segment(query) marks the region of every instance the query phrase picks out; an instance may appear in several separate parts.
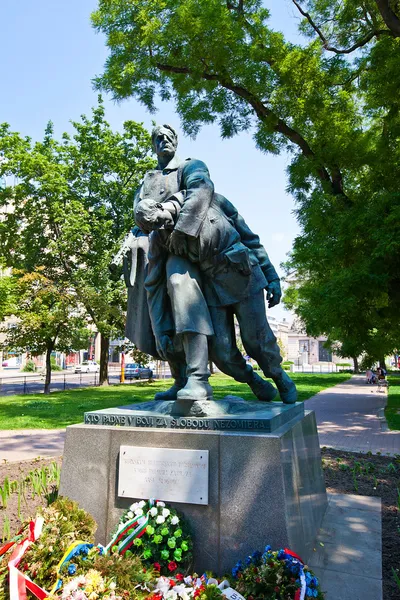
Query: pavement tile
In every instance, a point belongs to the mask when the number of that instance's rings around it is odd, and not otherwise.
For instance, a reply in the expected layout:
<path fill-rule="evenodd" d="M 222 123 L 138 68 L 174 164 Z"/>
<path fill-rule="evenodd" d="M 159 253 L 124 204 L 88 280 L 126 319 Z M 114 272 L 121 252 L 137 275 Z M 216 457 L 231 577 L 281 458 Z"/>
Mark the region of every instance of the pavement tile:
<path fill-rule="evenodd" d="M 315 411 L 319 436 L 320 445 L 347 451 L 381 453 L 386 455 L 400 453 L 400 431 L 384 431 L 381 420 L 378 415 L 387 404 L 387 394 L 377 392 L 376 386 L 370 386 L 365 383 L 365 377 L 361 375 L 354 375 L 350 380 L 328 389 L 322 391 L 305 402 L 305 409 Z"/>
<path fill-rule="evenodd" d="M 328 505 L 324 520 L 324 523 L 328 523 L 342 526 L 348 530 L 356 532 L 366 526 L 367 526 L 369 531 L 381 534 L 381 514 L 373 511 L 366 511 L 357 509 L 333 506 Z"/>
<path fill-rule="evenodd" d="M 372 497 L 362 496 L 351 494 L 330 494 L 328 498 L 329 506 L 335 506 L 341 508 L 349 508 L 361 510 L 365 510 L 374 512 L 381 513 L 381 499 L 377 497 Z"/>
<path fill-rule="evenodd" d="M 344 573 L 340 571 L 326 570 L 320 576 L 322 590 L 326 592 L 326 600 L 382 600 L 382 583 L 380 579 L 373 579 L 364 575 Z"/>
<path fill-rule="evenodd" d="M 326 570 L 331 570 L 351 574 L 368 573 L 368 578 L 382 579 L 382 555 L 380 550 L 368 550 L 359 538 L 359 536 L 352 536 L 352 539 L 349 538 L 347 543 L 338 543 L 336 539 L 335 543 L 325 542 L 323 547 L 317 542 L 316 551 L 309 560 L 309 564 L 311 568 L 315 567 Z"/>

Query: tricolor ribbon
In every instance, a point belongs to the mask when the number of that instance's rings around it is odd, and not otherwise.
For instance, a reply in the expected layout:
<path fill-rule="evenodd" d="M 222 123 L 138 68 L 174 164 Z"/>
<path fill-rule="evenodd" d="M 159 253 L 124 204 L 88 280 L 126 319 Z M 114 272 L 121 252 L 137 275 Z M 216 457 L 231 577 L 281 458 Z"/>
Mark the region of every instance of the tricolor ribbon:
<path fill-rule="evenodd" d="M 300 582 L 301 586 L 300 589 L 296 590 L 295 600 L 305 600 L 306 590 L 306 580 L 304 572 L 304 563 L 299 555 L 290 550 L 286 548 L 284 550 L 285 554 L 289 555 L 294 559 L 292 562 L 299 565 L 300 569 L 299 578 L 300 576 Z"/>
<path fill-rule="evenodd" d="M 14 550 L 8 563 L 9 575 L 10 600 L 27 600 L 27 590 L 29 590 L 34 596 L 40 600 L 47 598 L 49 594 L 39 586 L 32 582 L 30 578 L 19 571 L 17 567 L 28 548 L 40 537 L 44 521 L 43 517 L 39 517 L 29 523 L 29 530 L 28 537 L 18 544 Z"/>
<path fill-rule="evenodd" d="M 149 518 L 150 510 L 154 505 L 156 501 L 153 497 L 148 502 L 149 509 L 146 514 L 140 517 L 135 516 L 124 524 L 114 535 L 109 543 L 104 548 L 104 553 L 106 554 L 116 545 L 119 553 L 123 554 L 131 547 L 134 542 L 134 540 L 139 538 L 144 534 L 149 522 Z M 129 533 L 129 536 L 125 536 Z"/>
<path fill-rule="evenodd" d="M 79 541 L 75 541 L 68 547 L 63 556 L 59 562 L 56 569 L 57 578 L 56 582 L 52 588 L 50 594 L 54 594 L 62 585 L 62 580 L 60 576 L 62 567 L 65 563 L 69 561 L 77 554 L 79 554 L 82 548 L 89 548 L 93 547 L 93 544 L 85 542 Z"/>

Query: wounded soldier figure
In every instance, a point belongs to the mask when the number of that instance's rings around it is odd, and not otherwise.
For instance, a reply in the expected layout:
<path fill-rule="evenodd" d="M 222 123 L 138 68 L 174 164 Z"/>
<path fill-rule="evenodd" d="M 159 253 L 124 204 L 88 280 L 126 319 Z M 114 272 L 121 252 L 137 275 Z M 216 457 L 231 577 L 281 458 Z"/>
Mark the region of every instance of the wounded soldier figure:
<path fill-rule="evenodd" d="M 200 331 L 208 342 L 209 357 L 221 371 L 249 385 L 259 400 L 271 401 L 277 395 L 274 386 L 256 375 L 238 350 L 235 337 L 234 320 L 236 316 L 245 350 L 258 364 L 266 377 L 271 378 L 278 388 L 282 401 L 289 404 L 297 400 L 296 387 L 281 366 L 281 358 L 276 340 L 266 318 L 264 291 L 274 285 L 274 296 L 280 298 L 279 278 L 256 234 L 252 232 L 230 202 L 220 194 L 214 193 L 197 237 L 186 235 L 181 257 L 171 253 L 170 237 L 185 202 L 185 191 L 178 191 L 162 203 L 148 198 L 141 199 L 135 206 L 135 222 L 144 233 L 149 233 L 148 271 L 145 281 L 151 322 L 156 336 L 181 335 L 187 366 L 187 383 L 176 395 L 181 400 L 212 398 L 212 390 L 208 383 L 209 373 L 207 367 L 208 353 L 200 350 L 191 333 Z M 198 302 L 201 295 L 206 300 L 208 311 L 199 326 Z M 188 273 L 188 262 L 196 266 L 195 274 Z M 165 314 L 166 304 L 170 307 L 172 324 Z M 191 329 L 191 319 L 196 325 Z"/>

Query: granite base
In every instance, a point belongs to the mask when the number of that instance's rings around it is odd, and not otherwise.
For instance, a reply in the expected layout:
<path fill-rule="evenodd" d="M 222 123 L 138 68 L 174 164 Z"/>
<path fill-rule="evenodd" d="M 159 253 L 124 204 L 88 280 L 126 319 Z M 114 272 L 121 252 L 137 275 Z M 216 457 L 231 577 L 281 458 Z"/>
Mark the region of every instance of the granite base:
<path fill-rule="evenodd" d="M 269 543 L 274 548 L 288 547 L 307 560 L 311 555 L 315 539 L 327 506 L 327 498 L 322 470 L 318 437 L 314 412 L 306 411 L 270 433 L 262 431 L 209 431 L 162 429 L 151 429 L 86 425 L 74 425 L 67 428 L 61 479 L 60 493 L 78 501 L 81 506 L 91 513 L 98 523 L 97 541 L 105 544 L 121 513 L 135 500 L 117 497 L 120 446 L 125 445 L 160 448 L 209 450 L 209 504 L 205 506 L 190 504 L 171 504 L 183 513 L 191 524 L 194 535 L 195 568 L 198 573 L 209 569 L 221 575 L 229 570 L 238 560 Z"/>

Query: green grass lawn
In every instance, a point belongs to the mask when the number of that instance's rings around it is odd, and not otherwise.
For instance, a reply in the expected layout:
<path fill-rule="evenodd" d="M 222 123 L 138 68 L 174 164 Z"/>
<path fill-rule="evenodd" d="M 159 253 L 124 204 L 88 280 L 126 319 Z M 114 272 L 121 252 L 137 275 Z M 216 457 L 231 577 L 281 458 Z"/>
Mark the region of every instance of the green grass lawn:
<path fill-rule="evenodd" d="M 400 430 L 400 376 L 390 375 L 388 378 L 389 383 L 388 396 L 388 400 L 387 405 L 385 409 L 385 417 L 389 427 L 392 430 Z"/>
<path fill-rule="evenodd" d="M 63 428 L 69 425 L 83 422 L 83 417 L 85 412 L 130 404 L 134 402 L 139 402 L 152 400 L 156 392 L 167 388 L 172 384 L 170 379 L 149 384 L 145 383 L 84 388 L 76 390 L 54 392 L 47 396 L 40 394 L 17 395 L 0 397 L 0 430 L 35 429 L 39 428 L 48 429 Z M 323 374 L 309 374 L 297 373 L 291 375 L 297 386 L 300 402 L 324 389 L 349 379 L 349 375 L 341 373 Z M 240 396 L 248 400 L 255 399 L 247 385 L 238 383 L 226 376 L 218 374 L 212 376 L 210 381 L 213 387 L 215 399 L 220 399 L 229 394 Z"/>

